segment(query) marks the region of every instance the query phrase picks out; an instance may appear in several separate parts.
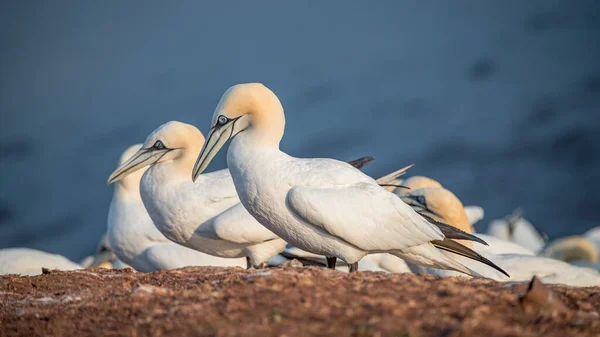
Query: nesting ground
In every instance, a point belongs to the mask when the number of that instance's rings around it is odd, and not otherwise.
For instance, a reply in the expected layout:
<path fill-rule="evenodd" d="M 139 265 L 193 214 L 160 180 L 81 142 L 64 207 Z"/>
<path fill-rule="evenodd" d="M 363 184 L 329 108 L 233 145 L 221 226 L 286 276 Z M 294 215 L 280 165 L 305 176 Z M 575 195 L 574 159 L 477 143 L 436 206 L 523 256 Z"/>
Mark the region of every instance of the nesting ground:
<path fill-rule="evenodd" d="M 519 303 L 519 296 L 526 292 L 527 284 L 498 283 L 493 281 L 399 274 L 364 272 L 349 274 L 318 268 L 290 268 L 247 271 L 237 268 L 192 267 L 183 269 L 150 273 L 135 273 L 130 270 L 88 270 L 72 272 L 53 271 L 36 277 L 0 276 L 0 335 L 5 336 L 251 336 L 548 336 L 600 336 L 600 288 L 571 288 L 560 286 L 550 286 L 567 307 L 568 313 L 525 313 Z"/>

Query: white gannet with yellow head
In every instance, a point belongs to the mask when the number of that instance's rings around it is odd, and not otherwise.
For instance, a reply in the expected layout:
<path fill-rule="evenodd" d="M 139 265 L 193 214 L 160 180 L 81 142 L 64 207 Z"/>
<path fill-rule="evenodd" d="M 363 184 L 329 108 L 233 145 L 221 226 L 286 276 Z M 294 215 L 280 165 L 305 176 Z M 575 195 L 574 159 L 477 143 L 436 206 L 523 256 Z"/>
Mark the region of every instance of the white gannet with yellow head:
<path fill-rule="evenodd" d="M 483 245 L 477 242 L 472 243 L 464 241 L 462 243 L 470 247 L 476 247 L 477 252 L 483 252 L 495 254 L 504 254 L 508 253 L 530 255 L 534 255 L 534 253 L 514 243 L 483 234 L 476 233 L 472 225 L 483 217 L 483 209 L 477 206 L 465 206 L 455 194 L 443 187 L 441 183 L 431 178 L 422 176 L 414 176 L 404 180 L 401 186 L 408 188 L 408 190 L 399 188 L 394 190 L 397 195 L 419 213 L 457 228 L 467 233 L 472 234 L 485 241 L 488 245 Z"/>
<path fill-rule="evenodd" d="M 411 190 L 415 190 L 425 188 L 444 188 L 441 183 L 436 180 L 429 177 L 421 176 L 413 176 L 406 179 L 401 182 L 400 187 L 395 188 L 393 192 L 397 194 L 401 194 L 410 192 Z M 484 217 L 484 209 L 478 206 L 471 205 L 467 206 L 463 206 L 465 212 L 469 223 L 472 227 Z M 470 232 L 474 232 L 473 227 Z M 459 228 L 464 230 L 464 228 L 460 227 Z"/>
<path fill-rule="evenodd" d="M 210 255 L 185 247 L 167 239 L 156 227 L 145 208 L 140 193 L 140 181 L 148 166 L 136 170 L 123 177 L 115 183 L 113 198 L 109 208 L 107 237 L 111 248 L 118 258 L 138 271 L 147 272 L 180 268 L 188 266 L 200 266 L 204 265 L 217 266 L 246 266 L 246 260 L 242 258 L 222 258 Z M 137 144 L 128 148 L 122 155 L 119 162 L 119 166 L 123 165 L 142 148 L 142 144 Z"/>
<path fill-rule="evenodd" d="M 494 262 L 501 268 L 510 274 L 510 279 L 496 271 L 485 268 L 471 260 L 459 257 L 460 262 L 481 274 L 499 281 L 526 281 L 537 275 L 546 283 L 561 283 L 574 286 L 600 285 L 600 277 L 596 271 L 586 268 L 571 266 L 561 261 L 537 256 L 531 251 L 515 243 L 482 234 L 473 234 L 481 239 L 485 240 L 489 245 L 483 245 L 478 242 L 472 242 L 473 249 Z M 407 193 L 399 194 L 399 197 L 413 207 L 416 211 L 434 219 L 456 227 L 471 234 L 471 228 L 462 204 L 458 198 L 451 192 L 443 188 L 428 187 L 412 190 Z M 411 269 L 415 272 L 431 274 L 439 276 L 462 276 L 454 271 L 442 270 L 430 268 L 420 268 L 410 264 Z M 565 250 L 572 252 L 571 245 L 560 245 L 563 249 L 558 249 L 551 250 L 555 255 L 566 254 Z M 579 252 L 571 254 L 580 257 L 586 255 Z M 595 261 L 594 257 L 590 257 L 591 261 Z"/>
<path fill-rule="evenodd" d="M 260 267 L 285 248 L 286 243 L 255 220 L 246 211 L 240 203 L 228 170 L 221 170 L 201 175 L 195 184 L 190 180 L 190 173 L 197 155 L 204 143 L 204 135 L 193 125 L 172 121 L 161 126 L 149 135 L 141 148 L 109 176 L 108 183 L 114 183 L 143 168 L 148 167 L 147 171 L 142 176 L 139 189 L 143 203 L 155 226 L 166 238 L 178 244 L 204 253 L 224 258 L 236 258 L 247 257 L 254 267 Z"/>
<path fill-rule="evenodd" d="M 396 196 L 377 184 L 375 180 L 345 162 L 329 159 L 303 159 L 291 157 L 278 148 L 284 133 L 285 119 L 283 108 L 277 96 L 261 83 L 234 85 L 226 91 L 215 110 L 208 139 L 204 145 L 192 172 L 193 179 L 201 183 L 202 173 L 219 150 L 228 140 L 232 139 L 227 155 L 228 166 L 242 204 L 260 223 L 294 246 L 314 254 L 339 258 L 352 265 L 351 271 L 356 270 L 358 261 L 367 254 L 387 252 L 417 264 L 472 273 L 469 269 L 443 254 L 441 249 L 465 255 L 499 269 L 493 263 L 466 247 L 448 239 L 436 225 L 427 221 Z"/>

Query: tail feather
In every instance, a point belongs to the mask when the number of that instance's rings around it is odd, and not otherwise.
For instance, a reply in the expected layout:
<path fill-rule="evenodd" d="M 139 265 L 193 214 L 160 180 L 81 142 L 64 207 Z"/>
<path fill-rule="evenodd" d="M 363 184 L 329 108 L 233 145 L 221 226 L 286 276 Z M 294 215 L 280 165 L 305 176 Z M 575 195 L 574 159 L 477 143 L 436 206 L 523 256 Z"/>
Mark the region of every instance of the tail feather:
<path fill-rule="evenodd" d="M 441 230 L 445 237 L 449 239 L 462 240 L 474 241 L 482 244 L 488 246 L 488 245 L 485 241 L 478 237 L 469 233 L 463 231 L 457 228 L 452 226 L 436 220 L 431 217 L 420 212 L 417 213 L 420 215 L 432 224 L 436 226 Z"/>
<path fill-rule="evenodd" d="M 395 179 L 405 174 L 408 169 L 414 166 L 414 164 L 412 164 L 405 167 L 377 179 L 376 182 L 381 185 L 389 184 Z"/>
<path fill-rule="evenodd" d="M 479 277 L 483 277 L 482 275 L 448 256 L 447 256 L 439 249 L 430 243 L 410 247 L 399 251 L 391 251 L 390 253 L 412 264 L 421 266 L 447 270 L 451 270 L 466 274 L 467 275 Z"/>
<path fill-rule="evenodd" d="M 358 169 L 361 170 L 365 165 L 374 160 L 374 158 L 370 156 L 366 156 L 354 160 L 348 161 L 349 164 Z"/>
<path fill-rule="evenodd" d="M 455 241 L 454 241 L 447 238 L 443 240 L 435 240 L 431 242 L 436 248 L 469 258 L 487 265 L 493 268 L 502 273 L 508 277 L 511 277 L 508 273 L 492 262 L 471 249 Z"/>

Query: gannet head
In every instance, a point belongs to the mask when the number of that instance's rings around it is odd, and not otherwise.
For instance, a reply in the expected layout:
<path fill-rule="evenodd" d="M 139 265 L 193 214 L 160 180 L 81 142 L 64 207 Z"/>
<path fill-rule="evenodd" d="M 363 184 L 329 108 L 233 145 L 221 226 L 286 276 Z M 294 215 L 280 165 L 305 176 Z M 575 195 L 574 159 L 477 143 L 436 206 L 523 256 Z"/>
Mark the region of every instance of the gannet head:
<path fill-rule="evenodd" d="M 212 119 L 210 132 L 192 171 L 192 180 L 196 180 L 199 175 L 203 172 L 217 153 L 227 141 L 242 132 L 252 132 L 254 141 L 278 146 L 284 132 L 285 120 L 282 106 L 276 95 L 267 87 L 259 83 L 247 83 L 232 86 L 225 92 L 215 110 Z"/>
<path fill-rule="evenodd" d="M 97 247 L 93 261 L 85 268 L 95 268 L 112 269 L 112 261 L 116 259 L 116 255 L 113 252 L 110 246 L 107 235 L 108 234 L 104 233 Z"/>
<path fill-rule="evenodd" d="M 195 155 L 204 142 L 204 137 L 200 131 L 195 127 L 191 125 L 176 121 L 171 121 L 164 124 L 151 133 L 147 138 L 140 149 L 111 174 L 108 180 L 109 184 L 116 182 L 133 173 L 143 168 L 156 164 L 169 161 L 181 161 L 188 171 L 192 165 Z"/>
<path fill-rule="evenodd" d="M 423 188 L 443 188 L 443 186 L 437 181 L 433 179 L 423 176 L 413 176 L 408 178 L 403 181 L 401 185 L 410 189 L 411 190 L 415 190 Z M 401 189 L 400 192 L 404 192 Z"/>
<path fill-rule="evenodd" d="M 146 168 L 143 168 L 124 177 L 119 181 L 118 185 L 124 187 L 124 191 L 131 191 L 135 193 L 139 194 L 139 184 L 142 176 Z M 119 160 L 118 167 L 122 166 L 126 162 L 138 151 L 140 150 L 143 144 L 134 144 L 126 149 L 121 156 Z"/>
<path fill-rule="evenodd" d="M 581 236 L 570 236 L 564 238 L 558 239 L 546 246 L 540 254 L 542 256 L 548 257 L 567 262 L 576 262 L 578 261 L 592 263 L 597 263 L 599 259 L 599 253 L 597 248 L 594 243 L 585 237 Z"/>
<path fill-rule="evenodd" d="M 439 188 L 423 188 L 412 190 L 403 194 L 399 194 L 399 197 L 417 211 L 436 218 L 445 223 L 460 229 L 465 232 L 472 234 L 472 229 L 461 201 L 450 191 L 446 189 L 437 187 Z"/>

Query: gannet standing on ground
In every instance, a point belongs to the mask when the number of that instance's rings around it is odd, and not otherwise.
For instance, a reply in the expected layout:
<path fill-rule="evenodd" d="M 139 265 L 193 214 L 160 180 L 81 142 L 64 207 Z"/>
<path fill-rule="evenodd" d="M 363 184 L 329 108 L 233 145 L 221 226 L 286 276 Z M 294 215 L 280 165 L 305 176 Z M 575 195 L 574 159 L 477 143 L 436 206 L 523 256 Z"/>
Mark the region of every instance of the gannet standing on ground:
<path fill-rule="evenodd" d="M 201 182 L 202 173 L 219 150 L 228 140 L 232 139 L 227 155 L 228 166 L 242 204 L 259 222 L 294 246 L 312 253 L 341 259 L 351 265 L 351 271 L 356 270 L 357 262 L 368 253 L 389 252 L 404 259 L 418 264 L 460 271 L 469 274 L 470 270 L 454 260 L 442 254 L 441 249 L 457 252 L 497 268 L 494 264 L 467 248 L 447 238 L 437 226 L 427 221 L 393 194 L 378 185 L 376 181 L 346 163 L 331 159 L 301 159 L 292 157 L 279 150 L 279 144 L 283 136 L 285 123 L 283 108 L 276 95 L 262 84 L 254 83 L 233 86 L 225 92 L 214 113 L 209 137 L 202 149 L 192 173 L 193 180 Z"/>
<path fill-rule="evenodd" d="M 208 254 L 224 258 L 236 258 L 247 257 L 254 267 L 262 267 L 269 259 L 283 250 L 287 243 L 255 221 L 240 203 L 228 170 L 222 170 L 201 175 L 195 184 L 189 179 L 196 155 L 204 143 L 204 135 L 193 125 L 172 121 L 161 126 L 149 135 L 141 149 L 110 175 L 108 183 L 113 183 L 144 167 L 149 167 L 142 177 L 140 185 L 141 197 L 147 211 L 158 230 L 171 241 L 192 249 Z"/>
<path fill-rule="evenodd" d="M 242 258 L 232 259 L 213 256 L 182 246 L 167 239 L 156 227 L 147 212 L 140 194 L 140 179 L 148 167 L 144 167 L 131 173 L 115 183 L 113 198 L 109 209 L 107 234 L 110 246 L 117 257 L 138 271 L 147 272 L 180 268 L 188 266 L 200 266 L 204 265 L 217 266 L 246 266 L 246 260 Z M 119 162 L 119 166 L 123 164 L 142 148 L 142 144 L 137 144 L 130 147 L 123 153 Z"/>

